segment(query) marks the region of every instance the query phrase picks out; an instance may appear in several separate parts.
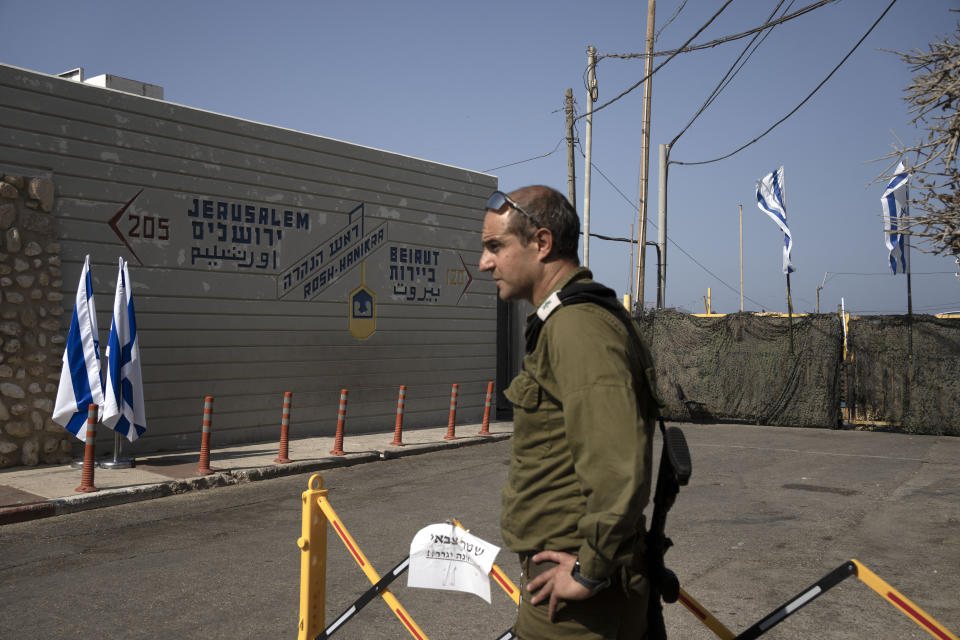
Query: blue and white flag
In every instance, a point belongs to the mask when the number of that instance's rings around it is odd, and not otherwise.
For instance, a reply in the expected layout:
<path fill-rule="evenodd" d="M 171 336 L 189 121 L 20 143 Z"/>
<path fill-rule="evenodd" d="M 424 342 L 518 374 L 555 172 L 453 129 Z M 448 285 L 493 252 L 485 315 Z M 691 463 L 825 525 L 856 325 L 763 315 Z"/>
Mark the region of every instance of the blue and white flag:
<path fill-rule="evenodd" d="M 63 356 L 60 381 L 52 419 L 83 441 L 86 437 L 86 424 L 89 404 L 95 404 L 102 408 L 103 401 L 97 321 L 89 263 L 89 255 L 87 255 L 81 272 L 72 319 Z"/>
<path fill-rule="evenodd" d="M 792 248 L 792 236 L 787 224 L 787 217 L 784 200 L 784 169 L 782 165 L 775 171 L 763 177 L 757 184 L 757 193 L 758 207 L 764 212 L 771 217 L 784 233 L 783 263 L 782 268 L 784 275 L 796 271 L 790 260 Z"/>
<path fill-rule="evenodd" d="M 132 442 L 146 431 L 145 408 L 138 340 L 131 284 L 126 262 L 120 257 L 112 321 L 106 352 L 108 362 L 106 380 L 103 422 Z"/>
<path fill-rule="evenodd" d="M 909 197 L 908 184 L 910 175 L 905 169 L 902 160 L 898 165 L 894 176 L 889 183 L 881 199 L 884 223 L 885 241 L 886 245 L 889 250 L 889 262 L 892 274 L 907 273 L 909 269 L 909 253 L 904 234 L 900 232 L 908 214 L 907 202 Z"/>

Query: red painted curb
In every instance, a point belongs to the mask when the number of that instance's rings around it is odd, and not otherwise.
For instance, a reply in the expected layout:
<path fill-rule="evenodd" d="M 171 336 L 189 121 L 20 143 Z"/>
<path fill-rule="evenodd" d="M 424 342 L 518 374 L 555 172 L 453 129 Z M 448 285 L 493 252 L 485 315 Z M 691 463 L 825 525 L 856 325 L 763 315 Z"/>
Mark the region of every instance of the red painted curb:
<path fill-rule="evenodd" d="M 55 515 L 55 508 L 54 504 L 48 501 L 0 507 L 0 525 L 10 524 L 48 517 Z"/>

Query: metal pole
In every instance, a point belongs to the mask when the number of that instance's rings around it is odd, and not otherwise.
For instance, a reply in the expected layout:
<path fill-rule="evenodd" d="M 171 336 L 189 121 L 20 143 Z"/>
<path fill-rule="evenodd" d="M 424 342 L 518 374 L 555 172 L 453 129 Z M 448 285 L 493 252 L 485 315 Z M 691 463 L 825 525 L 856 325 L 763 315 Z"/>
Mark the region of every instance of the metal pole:
<path fill-rule="evenodd" d="M 792 304 L 790 280 L 789 270 L 786 276 L 787 295 L 789 326 L 790 348 L 790 354 L 794 354 L 794 339 L 792 317 L 793 311 Z"/>
<path fill-rule="evenodd" d="M 905 234 L 905 258 L 907 282 L 908 315 L 912 317 L 912 286 L 910 260 L 910 236 Z"/>
<path fill-rule="evenodd" d="M 658 281 L 658 296 L 657 307 L 662 310 L 665 305 L 665 297 L 667 254 L 667 182 L 669 145 L 662 143 L 659 147 L 659 177 L 658 218 L 659 222 L 658 235 L 659 260 Z"/>
<path fill-rule="evenodd" d="M 660 267 L 662 262 L 661 258 L 660 245 L 657 243 L 652 242 L 648 242 L 647 244 L 654 247 L 656 251 L 657 255 L 657 272 L 658 276 L 660 272 Z M 662 300 L 661 288 L 662 282 L 659 277 L 658 277 L 657 280 L 657 297 L 658 305 L 660 300 Z"/>
<path fill-rule="evenodd" d="M 825 272 L 824 278 L 820 286 L 816 287 L 816 313 L 819 314 L 820 312 L 819 308 L 820 306 L 820 291 L 824 288 L 826 279 L 829 272 Z"/>
<path fill-rule="evenodd" d="M 573 206 L 576 201 L 575 180 L 574 147 L 573 122 L 573 101 L 572 88 L 567 88 L 565 95 L 566 127 L 567 151 L 568 177 L 568 199 Z"/>
<path fill-rule="evenodd" d="M 640 196 L 638 218 L 638 249 L 636 279 L 637 303 L 642 314 L 644 303 L 645 258 L 649 165 L 650 115 L 651 102 L 652 80 L 650 76 L 652 70 L 656 0 L 648 0 L 647 30 L 646 35 L 645 75 L 642 118 L 642 134 Z M 661 302 L 658 297 L 658 308 Z"/>
<path fill-rule="evenodd" d="M 135 466 L 135 459 L 123 455 L 122 448 L 122 440 L 120 432 L 114 431 L 114 450 L 112 460 L 106 460 L 100 461 L 100 467 L 105 468 L 112 469 L 131 468 Z"/>
<path fill-rule="evenodd" d="M 744 312 L 743 301 L 743 249 L 742 226 L 742 203 L 739 206 L 739 255 L 740 277 L 740 312 Z"/>
<path fill-rule="evenodd" d="M 630 235 L 630 254 L 628 264 L 628 271 L 632 272 L 633 268 L 633 252 L 635 239 L 634 238 L 634 226 L 635 225 L 631 224 Z M 630 280 L 630 294 L 631 300 L 634 300 L 634 286 L 635 284 L 632 278 Z"/>
<path fill-rule="evenodd" d="M 598 97 L 595 71 L 596 57 L 596 49 L 593 45 L 587 47 L 588 59 L 588 88 L 586 122 L 585 129 L 586 140 L 584 178 L 584 205 L 583 209 L 584 223 L 583 257 L 585 267 L 589 267 L 590 214 L 591 176 L 592 136 L 592 119 L 593 103 Z"/>
<path fill-rule="evenodd" d="M 907 369 L 904 384 L 904 411 L 901 423 L 906 424 L 910 419 L 910 415 L 911 402 L 910 391 L 912 386 L 913 370 L 914 366 L 913 357 L 913 336 L 912 289 L 910 255 L 910 235 L 905 236 L 905 259 L 907 283 L 908 315 L 907 319 L 908 337 L 908 356 Z"/>

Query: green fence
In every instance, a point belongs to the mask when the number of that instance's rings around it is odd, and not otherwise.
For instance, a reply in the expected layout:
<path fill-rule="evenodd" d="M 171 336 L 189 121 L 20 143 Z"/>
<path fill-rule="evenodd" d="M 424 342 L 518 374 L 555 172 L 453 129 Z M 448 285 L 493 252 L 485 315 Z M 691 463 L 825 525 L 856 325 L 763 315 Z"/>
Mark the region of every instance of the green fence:
<path fill-rule="evenodd" d="M 841 422 L 841 402 L 846 401 L 851 419 L 900 427 L 909 432 L 960 435 L 960 320 L 918 316 L 880 316 L 851 319 L 847 329 L 848 361 L 843 361 L 844 330 L 838 314 L 805 315 L 789 318 L 748 314 L 702 317 L 662 310 L 637 319 L 656 361 L 659 391 L 666 404 L 665 418 L 683 421 L 735 421 L 788 426 L 835 427 Z"/>
<path fill-rule="evenodd" d="M 847 363 L 848 403 L 852 420 L 897 424 L 905 431 L 917 433 L 960 435 L 960 320 L 915 316 L 876 316 L 851 319 L 848 330 L 849 359 Z"/>

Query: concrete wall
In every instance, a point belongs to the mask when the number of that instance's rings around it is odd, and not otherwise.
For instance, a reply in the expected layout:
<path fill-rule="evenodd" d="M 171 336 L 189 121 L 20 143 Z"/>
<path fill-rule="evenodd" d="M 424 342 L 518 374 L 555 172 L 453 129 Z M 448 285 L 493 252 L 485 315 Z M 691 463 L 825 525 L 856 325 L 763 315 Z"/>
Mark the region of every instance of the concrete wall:
<path fill-rule="evenodd" d="M 55 231 L 38 256 L 62 300 L 56 314 L 60 326 L 45 339 L 52 362 L 37 385 L 17 400 L 29 409 L 42 400 L 40 431 L 46 429 L 62 345 L 52 338 L 65 335 L 84 255 L 90 254 L 102 344 L 106 344 L 119 256 L 129 261 L 141 346 L 148 430 L 132 447 L 133 454 L 198 445 L 203 396 L 215 396 L 213 444 L 277 438 L 283 391 L 293 391 L 292 435 L 333 433 L 341 387 L 349 389 L 348 432 L 392 429 L 398 385 L 407 384 L 405 425 L 445 424 L 451 383 L 460 383 L 460 420 L 480 420 L 487 381 L 494 379 L 496 364 L 496 290 L 488 277 L 477 277 L 482 207 L 497 180 L 492 176 L 0 65 L 0 175 L 45 178 L 55 189 L 50 215 Z M 4 283 L 3 317 L 25 330 L 22 314 Z M 8 433 L 0 439 L 18 446 L 0 464 L 36 464 L 22 453 L 22 442 Z M 15 259 L 9 240 L 2 240 L 0 265 Z M 111 442 L 112 435 L 99 428 L 98 441 Z M 21 367 L 5 359 L 15 378 Z M 0 422 L 21 422 L 0 412 Z"/>

